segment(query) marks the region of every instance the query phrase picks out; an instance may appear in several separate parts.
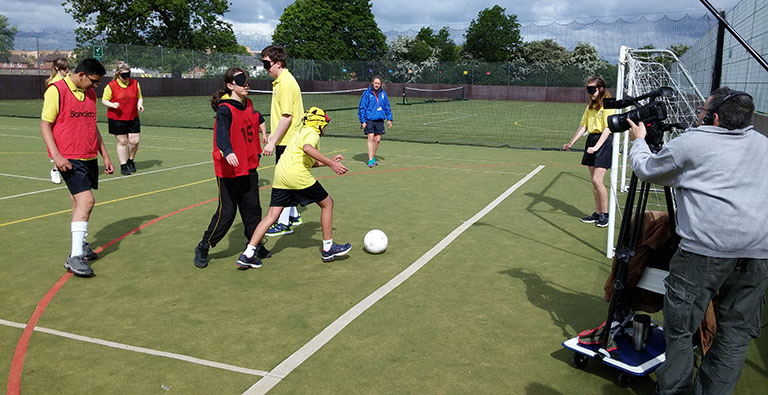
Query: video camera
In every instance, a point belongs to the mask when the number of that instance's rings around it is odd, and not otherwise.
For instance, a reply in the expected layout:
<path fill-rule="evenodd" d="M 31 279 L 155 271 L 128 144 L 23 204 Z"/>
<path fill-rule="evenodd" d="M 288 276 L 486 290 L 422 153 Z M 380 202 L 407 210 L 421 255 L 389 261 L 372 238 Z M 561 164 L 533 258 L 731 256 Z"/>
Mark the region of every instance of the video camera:
<path fill-rule="evenodd" d="M 643 122 L 656 131 L 656 129 L 662 129 L 659 123 L 667 118 L 667 113 L 665 103 L 656 99 L 663 97 L 673 97 L 673 88 L 665 87 L 660 88 L 640 96 L 618 100 L 611 98 L 605 98 L 603 105 L 605 109 L 621 109 L 633 105 L 637 108 L 624 113 L 609 116 L 607 120 L 609 128 L 612 133 L 619 133 L 625 131 L 631 127 L 626 119 L 630 119 L 637 124 Z M 640 105 L 640 101 L 649 99 L 648 105 Z"/>

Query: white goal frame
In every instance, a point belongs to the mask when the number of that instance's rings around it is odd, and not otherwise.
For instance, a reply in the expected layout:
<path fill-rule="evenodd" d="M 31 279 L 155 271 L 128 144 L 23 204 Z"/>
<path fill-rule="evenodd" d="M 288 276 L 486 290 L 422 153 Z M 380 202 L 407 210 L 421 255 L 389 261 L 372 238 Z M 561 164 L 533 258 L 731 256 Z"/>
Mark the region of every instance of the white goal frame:
<path fill-rule="evenodd" d="M 674 94 L 672 98 L 661 98 L 666 106 L 668 115 L 664 122 L 692 126 L 696 124 L 698 114 L 696 109 L 705 102 L 705 98 L 698 89 L 690 75 L 673 51 L 661 49 L 637 49 L 621 46 L 619 53 L 618 74 L 616 92 L 616 99 L 620 100 L 626 96 L 637 97 L 663 86 L 673 88 Z M 631 174 L 628 168 L 629 132 L 622 132 L 613 138 L 613 153 L 610 177 L 609 214 L 608 234 L 606 240 L 606 257 L 612 258 L 614 254 L 617 218 L 620 214 L 622 208 L 618 200 L 619 194 L 628 192 L 628 182 Z M 677 128 L 664 134 L 665 143 L 685 131 Z M 671 61 L 667 67 L 657 61 L 659 57 L 666 57 Z M 633 108 L 616 111 L 620 114 Z"/>

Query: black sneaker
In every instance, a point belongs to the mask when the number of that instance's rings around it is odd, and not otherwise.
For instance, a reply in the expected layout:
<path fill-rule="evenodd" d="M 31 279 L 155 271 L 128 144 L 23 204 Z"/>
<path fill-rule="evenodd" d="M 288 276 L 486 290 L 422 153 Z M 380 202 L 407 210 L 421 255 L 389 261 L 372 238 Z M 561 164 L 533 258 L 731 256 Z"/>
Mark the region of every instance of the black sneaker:
<path fill-rule="evenodd" d="M 598 221 L 599 217 L 598 213 L 594 212 L 591 215 L 583 218 L 581 218 L 581 222 L 586 223 L 594 223 Z"/>
<path fill-rule="evenodd" d="M 206 268 L 208 264 L 208 260 L 209 244 L 203 241 L 202 241 L 196 246 L 195 250 L 194 262 L 195 266 L 199 268 Z"/>
<path fill-rule="evenodd" d="M 83 256 L 69 256 L 65 262 L 64 266 L 70 271 L 77 276 L 82 277 L 90 277 L 94 276 L 94 273 L 90 266 L 87 264 Z"/>
<path fill-rule="evenodd" d="M 321 257 L 324 262 L 328 262 L 332 261 L 336 257 L 344 255 L 348 253 L 351 249 L 351 245 L 352 244 L 348 243 L 341 245 L 333 243 L 331 247 L 328 251 L 321 250 Z"/>
<path fill-rule="evenodd" d="M 83 245 L 83 256 L 86 262 L 95 260 L 99 257 L 98 256 L 95 252 L 94 253 L 90 247 L 89 243 L 85 242 Z"/>
<path fill-rule="evenodd" d="M 256 249 L 255 254 L 258 258 L 263 259 L 269 258 L 273 255 L 271 253 L 263 244 L 259 243 Z"/>
<path fill-rule="evenodd" d="M 603 228 L 608 226 L 608 217 L 609 219 L 608 213 L 600 213 L 598 219 L 595 224 L 598 227 Z"/>
<path fill-rule="evenodd" d="M 237 262 L 238 269 L 246 270 L 252 268 L 259 268 L 262 266 L 262 262 L 258 259 L 256 255 L 255 255 L 250 258 L 248 258 L 245 254 L 241 254 Z"/>
<path fill-rule="evenodd" d="M 124 175 L 131 175 L 131 173 L 127 165 L 128 164 L 121 164 L 121 174 Z"/>
<path fill-rule="evenodd" d="M 135 164 L 133 159 L 128 159 L 126 164 L 128 168 L 129 171 L 133 173 L 134 172 L 136 172 L 136 169 Z"/>

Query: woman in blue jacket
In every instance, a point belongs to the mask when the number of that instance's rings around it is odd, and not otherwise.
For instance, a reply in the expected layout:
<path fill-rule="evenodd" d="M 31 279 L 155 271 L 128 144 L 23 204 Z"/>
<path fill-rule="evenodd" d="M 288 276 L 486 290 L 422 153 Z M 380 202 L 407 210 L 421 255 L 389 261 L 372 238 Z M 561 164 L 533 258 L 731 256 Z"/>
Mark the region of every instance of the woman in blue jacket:
<path fill-rule="evenodd" d="M 372 83 L 363 94 L 360 101 L 358 112 L 359 120 L 364 131 L 368 138 L 367 144 L 369 160 L 368 161 L 368 168 L 377 165 L 375 154 L 380 143 L 381 137 L 385 132 L 384 123 L 385 119 L 389 128 L 392 128 L 392 112 L 387 95 L 384 91 L 384 87 L 381 77 L 375 76 L 372 81 Z"/>

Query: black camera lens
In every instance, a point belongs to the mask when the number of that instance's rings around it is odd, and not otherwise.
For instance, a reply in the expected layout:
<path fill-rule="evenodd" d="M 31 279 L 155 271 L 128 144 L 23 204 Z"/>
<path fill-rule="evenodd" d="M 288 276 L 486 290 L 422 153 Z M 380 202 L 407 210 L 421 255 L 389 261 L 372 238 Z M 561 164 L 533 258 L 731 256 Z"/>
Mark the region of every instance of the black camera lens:
<path fill-rule="evenodd" d="M 608 124 L 609 128 L 612 133 L 619 133 L 625 131 L 630 128 L 630 126 L 626 119 L 631 119 L 634 123 L 639 124 L 640 122 L 651 123 L 665 120 L 667 115 L 666 107 L 663 102 L 654 101 L 646 105 L 622 114 L 613 115 L 608 117 Z"/>

